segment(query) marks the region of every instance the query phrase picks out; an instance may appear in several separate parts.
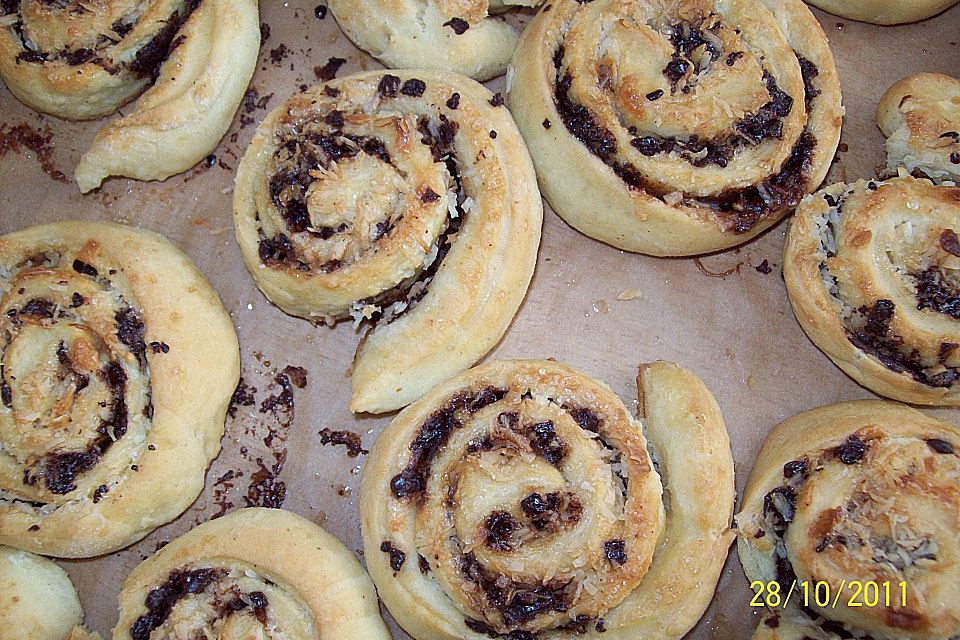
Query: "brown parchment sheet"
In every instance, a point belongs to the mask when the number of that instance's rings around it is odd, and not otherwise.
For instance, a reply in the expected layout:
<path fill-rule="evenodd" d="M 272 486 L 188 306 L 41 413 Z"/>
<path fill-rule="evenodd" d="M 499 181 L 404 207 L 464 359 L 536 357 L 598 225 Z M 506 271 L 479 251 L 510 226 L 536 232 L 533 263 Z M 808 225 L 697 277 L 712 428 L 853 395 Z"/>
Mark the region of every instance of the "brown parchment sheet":
<path fill-rule="evenodd" d="M 72 180 L 57 181 L 45 173 L 33 152 L 10 150 L 0 158 L 0 234 L 38 223 L 74 218 L 118 221 L 146 227 L 164 234 L 196 261 L 218 292 L 237 326 L 241 346 L 243 379 L 257 389 L 254 406 L 239 407 L 236 418 L 228 418 L 222 452 L 207 474 L 205 491 L 189 511 L 128 549 L 101 558 L 61 562 L 77 585 L 89 627 L 108 638 L 117 618 L 117 595 L 121 582 L 138 563 L 168 541 L 227 508 L 242 507 L 260 464 L 270 468 L 284 449 L 287 457 L 278 479 L 287 485 L 284 507 L 320 523 L 362 558 L 357 500 L 364 455 L 349 459 L 343 446 L 321 446 L 320 429 L 355 431 L 368 449 L 391 417 L 351 416 L 349 368 L 359 337 L 349 322 L 327 329 L 284 314 L 265 299 L 243 267 L 230 216 L 234 171 L 259 120 L 303 84 L 312 84 L 331 56 L 345 59 L 338 76 L 382 66 L 347 40 L 331 14 L 319 20 L 315 2 L 263 0 L 260 11 L 266 38 L 249 96 L 212 161 L 162 183 L 112 179 L 98 192 L 82 197 Z M 537 269 L 526 300 L 506 336 L 488 358 L 557 358 L 607 382 L 629 407 L 637 407 L 635 380 L 638 363 L 662 359 L 678 361 L 701 376 L 717 396 L 730 434 L 740 492 L 765 435 L 775 424 L 796 413 L 828 402 L 873 397 L 837 369 L 803 334 L 790 309 L 781 274 L 785 222 L 741 248 L 701 259 L 659 259 L 625 253 L 590 239 L 571 229 L 547 207 Z M 842 80 L 846 117 L 840 151 L 829 180 L 871 178 L 884 162 L 883 139 L 874 121 L 877 101 L 888 86 L 902 76 L 921 71 L 960 73 L 960 6 L 914 26 L 877 27 L 814 11 L 830 40 Z M 41 153 L 49 172 L 71 175 L 79 157 L 103 122 L 71 123 L 32 113 L 2 87 L 0 91 L 0 123 L 7 126 L 26 124 L 50 136 Z M 760 612 L 750 609 L 748 586 L 733 548 L 712 604 L 689 639 L 750 638 Z M 260 413 L 260 403 L 281 393 L 273 378 L 289 364 L 306 369 L 306 387 L 293 387 L 294 412 Z M 935 410 L 930 413 L 960 422 L 960 411 Z M 383 610 L 395 639 L 409 639 Z M 503 90 L 503 77 L 488 84 L 494 90 Z"/>

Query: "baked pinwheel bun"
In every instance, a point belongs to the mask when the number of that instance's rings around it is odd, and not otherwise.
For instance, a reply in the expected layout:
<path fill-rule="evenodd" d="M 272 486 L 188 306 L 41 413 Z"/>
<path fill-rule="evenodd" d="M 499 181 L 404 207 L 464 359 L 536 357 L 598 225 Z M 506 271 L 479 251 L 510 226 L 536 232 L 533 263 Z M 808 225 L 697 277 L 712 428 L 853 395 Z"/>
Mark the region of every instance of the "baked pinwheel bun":
<path fill-rule="evenodd" d="M 146 90 L 132 110 L 101 130 L 77 167 L 76 180 L 83 193 L 95 188 L 108 176 L 119 175 L 145 180 L 161 180 L 190 168 L 213 150 L 229 127 L 255 67 L 259 46 L 259 22 L 257 0 L 101 0 L 97 2 L 14 0 L 0 7 L 0 76 L 14 95 L 32 109 L 75 121 L 107 116 Z"/>
<path fill-rule="evenodd" d="M 739 556 L 749 580 L 779 584 L 783 599 L 797 580 L 791 599 L 762 621 L 754 638 L 789 640 L 835 640 L 839 638 L 877 638 L 905 640 L 947 640 L 960 634 L 960 539 L 957 534 L 960 517 L 960 429 L 900 404 L 875 400 L 832 404 L 799 414 L 776 427 L 764 443 L 747 483 L 737 520 Z M 814 597 L 814 586 L 818 581 L 829 585 L 830 598 Z M 882 597 L 866 585 L 858 596 L 855 583 L 877 585 Z M 810 595 L 805 599 L 801 581 L 808 581 Z"/>
<path fill-rule="evenodd" d="M 960 187 L 936 187 L 928 181 L 907 177 L 882 182 L 870 181 L 833 185 L 803 200 L 792 222 L 785 247 L 784 274 L 788 294 L 798 321 L 812 341 L 851 377 L 877 394 L 909 403 L 960 406 L 960 285 L 957 280 L 960 269 Z"/>
<path fill-rule="evenodd" d="M 235 330 L 216 293 L 191 261 L 164 238 L 149 231 L 108 223 L 58 222 L 0 236 L 0 544 L 57 557 L 89 557 L 120 549 L 182 513 L 202 490 L 207 463 L 219 452 L 226 408 L 239 379 L 239 350 Z"/>
<path fill-rule="evenodd" d="M 888 89 L 879 103 L 877 117 L 880 128 L 887 139 L 887 170 L 894 175 L 902 168 L 918 177 L 927 177 L 935 182 L 960 181 L 960 80 L 941 74 L 921 73 L 903 78 Z"/>
<path fill-rule="evenodd" d="M 380 616 L 376 595 L 369 577 L 347 548 L 317 525 L 289 511 L 248 507 L 207 522 L 174 540 L 137 567 L 123 583 L 120 594 L 120 615 L 112 640 L 171 640 L 214 637 L 223 640 L 281 639 L 288 640 L 337 640 L 341 639 L 390 640 L 390 636 Z"/>
<path fill-rule="evenodd" d="M 782 218 L 823 180 L 838 144 L 843 111 L 834 61 L 821 27 L 801 0 L 745 0 L 731 3 L 708 0 L 680 0 L 668 3 L 645 0 L 558 0 L 543 8 L 525 30 L 514 58 L 515 74 L 509 85 L 509 104 L 532 155 L 544 195 L 555 211 L 582 233 L 625 250 L 655 255 L 690 255 L 720 250 L 749 240 Z"/>
<path fill-rule="evenodd" d="M 519 31 L 494 14 L 513 8 L 538 6 L 543 0 L 330 0 L 327 5 L 350 40 L 391 68 L 429 68 L 459 73 L 481 81 L 503 74 L 506 70 L 519 38 Z"/>
<path fill-rule="evenodd" d="M 236 233 L 247 267 L 266 296 L 287 313 L 330 324 L 346 318 L 372 326 L 362 340 L 353 365 L 353 411 L 382 412 L 403 407 L 440 382 L 466 369 L 491 349 L 505 332 L 524 297 L 534 269 L 542 225 L 542 205 L 531 162 L 510 114 L 499 99 L 477 83 L 456 74 L 421 70 L 390 73 L 379 71 L 344 77 L 293 96 L 263 120 L 238 168 L 234 200 Z"/>
<path fill-rule="evenodd" d="M 81 625 L 83 613 L 79 599 L 73 585 L 65 571 L 46 558 L 0 545 L 0 627 L 4 638 L 19 640 L 99 640 L 99 635 L 87 633 Z"/>
<path fill-rule="evenodd" d="M 813 5 L 830 13 L 850 19 L 881 25 L 893 25 L 914 22 L 929 18 L 956 4 L 957 0 L 807 0 Z"/>
<path fill-rule="evenodd" d="M 635 420 L 610 388 L 575 369 L 549 361 L 496 361 L 477 367 L 443 384 L 400 413 L 378 438 L 364 471 L 360 500 L 365 559 L 380 596 L 398 623 L 417 640 L 480 640 L 488 637 L 622 640 L 645 638 L 679 639 L 697 622 L 710 601 L 734 535 L 730 527 L 734 496 L 733 463 L 722 415 L 711 393 L 697 377 L 673 363 L 659 362 L 642 367 L 638 378 L 641 417 Z"/>

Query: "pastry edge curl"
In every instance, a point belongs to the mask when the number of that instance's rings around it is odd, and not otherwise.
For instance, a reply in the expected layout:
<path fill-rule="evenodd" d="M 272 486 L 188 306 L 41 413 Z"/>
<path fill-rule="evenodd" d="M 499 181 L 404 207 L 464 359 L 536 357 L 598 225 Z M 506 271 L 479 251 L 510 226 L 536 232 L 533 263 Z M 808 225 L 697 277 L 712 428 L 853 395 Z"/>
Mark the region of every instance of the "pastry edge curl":
<path fill-rule="evenodd" d="M 721 411 L 711 391 L 698 376 L 674 362 L 659 361 L 641 366 L 637 378 L 640 418 L 645 421 L 645 434 L 654 455 L 669 504 L 663 536 L 671 544 L 659 546 L 648 572 L 639 585 L 620 606 L 627 610 L 639 611 L 638 620 L 622 630 L 612 629 L 598 637 L 611 640 L 630 640 L 638 637 L 662 640 L 676 640 L 683 637 L 701 618 L 711 601 L 736 533 L 731 527 L 735 500 L 734 465 L 728 435 Z M 705 504 L 677 498 L 706 488 Z M 614 625 L 617 618 L 607 616 L 607 620 Z M 692 528 L 690 522 L 702 526 L 699 530 Z"/>
<path fill-rule="evenodd" d="M 355 413 L 382 413 L 402 408 L 441 382 L 469 368 L 498 344 L 507 331 L 525 297 L 535 269 L 541 234 L 543 209 L 533 165 L 511 115 L 505 108 L 487 105 L 493 96 L 484 86 L 454 73 L 425 69 L 397 71 L 403 79 L 418 78 L 430 85 L 440 83 L 482 106 L 493 131 L 497 132 L 495 147 L 504 167 L 514 175 L 505 193 L 509 204 L 494 221 L 473 220 L 462 230 L 417 308 L 390 324 L 374 328 L 358 345 L 352 369 L 353 397 L 349 408 Z M 262 131 L 262 124 L 243 157 L 256 159 L 241 162 L 236 175 L 233 208 L 236 233 L 248 269 L 253 274 L 260 264 L 255 224 L 257 172 L 267 166 L 270 134 Z M 269 300 L 288 313 L 308 318 L 312 311 L 294 294 L 266 280 L 258 280 L 258 287 Z M 473 246 L 498 244 L 510 248 L 498 262 L 473 250 Z M 384 71 L 369 71 L 336 80 L 361 79 L 384 76 Z M 280 111 L 274 111 L 263 122 L 270 123 Z M 423 338 L 426 334 L 433 337 L 429 342 Z M 496 287 L 485 288 L 491 281 Z"/>
<path fill-rule="evenodd" d="M 86 193 L 98 187 L 110 176 L 122 176 L 143 180 L 162 180 L 188 170 L 212 151 L 229 128 L 255 69 L 260 37 L 257 0 L 205 0 L 183 26 L 181 32 L 185 39 L 162 65 L 157 82 L 140 97 L 132 112 L 107 125 L 98 133 L 91 146 L 82 156 L 75 172 L 75 179 L 82 193 Z"/>
<path fill-rule="evenodd" d="M 733 460 L 725 425 L 714 396 L 699 378 L 679 365 L 669 362 L 659 361 L 641 366 L 637 380 L 641 418 L 647 424 L 643 434 L 654 454 L 676 449 L 671 440 L 679 430 L 699 443 L 710 442 L 713 446 L 703 453 L 703 465 L 698 473 L 684 478 L 684 485 L 720 484 L 719 490 L 708 494 L 712 507 L 699 512 L 694 508 L 680 509 L 694 520 L 708 524 L 709 540 L 683 531 L 687 519 L 680 516 L 671 522 L 669 514 L 648 571 L 638 587 L 618 606 L 602 617 L 609 624 L 603 632 L 570 635 L 601 640 L 632 640 L 640 636 L 663 640 L 679 640 L 699 621 L 711 600 L 735 535 L 731 525 L 735 496 Z M 381 559 L 380 539 L 372 533 L 382 531 L 377 504 L 375 478 L 389 477 L 393 455 L 377 455 L 377 449 L 397 446 L 394 441 L 380 437 L 364 471 L 359 503 L 368 569 L 378 582 L 389 584 L 395 579 L 389 565 Z M 445 382 L 402 411 L 390 425 L 421 423 L 429 418 L 437 400 L 455 393 L 466 384 L 492 377 L 501 369 L 515 365 L 536 366 L 541 360 L 504 360 L 485 363 L 468 371 L 469 381 L 461 378 Z M 405 630 L 419 640 L 444 640 L 460 637 L 485 638 L 481 632 L 462 637 L 455 626 L 435 621 L 431 627 L 423 626 L 413 614 L 406 616 Z M 413 599 L 381 591 L 381 598 L 393 609 L 418 609 L 422 604 Z M 579 375 L 616 397 L 606 384 L 571 366 L 552 362 L 542 362 L 568 375 Z M 684 555 L 689 559 L 692 553 L 705 559 L 693 572 L 678 573 L 674 562 Z M 664 547 L 664 539 L 680 533 L 684 541 L 682 552 Z M 666 460 L 666 482 L 670 483 L 670 473 L 690 470 L 679 461 Z M 689 441 L 677 443 L 685 453 L 689 453 Z M 623 628 L 616 628 L 617 619 L 625 618 Z M 678 589 L 678 582 L 698 582 Z M 642 423 L 626 415 L 640 430 Z M 630 614 L 638 616 L 638 620 L 630 622 Z M 546 636 L 555 638 L 554 632 L 546 631 Z"/>
<path fill-rule="evenodd" d="M 817 267 L 815 274 L 812 267 L 820 262 L 814 260 L 813 249 L 805 246 L 813 231 L 805 227 L 813 222 L 796 214 L 791 220 L 784 249 L 784 279 L 792 309 L 803 330 L 813 343 L 850 377 L 859 384 L 886 398 L 914 404 L 940 406 L 960 406 L 960 384 L 954 385 L 954 389 L 930 387 L 913 380 L 907 375 L 893 371 L 876 358 L 861 350 L 851 343 Z M 862 179 L 850 184 L 836 183 L 808 196 L 800 203 L 801 208 L 815 202 L 821 193 L 845 188 L 866 189 L 867 181 Z M 906 177 L 891 180 L 912 186 L 915 183 L 931 184 L 927 181 Z"/>
<path fill-rule="evenodd" d="M 807 0 L 811 4 L 829 13 L 850 19 L 885 26 L 909 23 L 924 20 L 940 13 L 957 3 L 958 0 Z"/>
<path fill-rule="evenodd" d="M 901 168 L 912 174 L 915 169 L 919 169 L 930 179 L 937 183 L 960 180 L 960 164 L 947 164 L 945 168 L 936 168 L 937 164 L 950 162 L 944 158 L 945 151 L 952 149 L 960 150 L 960 140 L 943 139 L 948 134 L 923 117 L 924 101 L 938 100 L 936 94 L 941 91 L 948 92 L 942 98 L 945 103 L 950 99 L 949 91 L 954 93 L 953 100 L 960 101 L 960 80 L 944 74 L 923 72 L 903 77 L 889 87 L 879 101 L 876 115 L 879 128 L 886 138 L 887 173 L 896 176 Z M 920 132 L 915 132 L 901 108 L 909 97 L 921 99 L 919 121 L 914 121 L 920 128 Z M 960 128 L 960 120 L 951 123 L 955 134 Z M 918 144 L 923 145 L 924 153 L 916 154 Z M 943 143 L 944 147 L 937 148 L 931 143 Z M 956 112 L 960 115 L 960 104 L 955 105 Z M 919 133 L 920 139 L 915 138 L 915 133 Z"/>
<path fill-rule="evenodd" d="M 555 73 L 552 58 L 554 52 L 543 45 L 556 41 L 553 27 L 548 21 L 533 19 L 522 35 L 508 74 L 507 102 L 525 138 L 539 176 L 563 175 L 566 181 L 540 179 L 540 186 L 545 198 L 567 223 L 585 235 L 626 251 L 656 256 L 679 256 L 696 255 L 723 250 L 748 242 L 779 222 L 790 212 L 765 217 L 748 232 L 737 234 L 722 230 L 712 221 L 693 218 L 683 210 L 669 205 L 643 192 L 632 192 L 618 175 L 571 134 L 564 125 L 552 92 L 553 82 L 543 83 L 540 76 L 552 77 Z M 785 21 L 798 22 L 798 29 L 806 29 L 823 40 L 825 58 L 817 61 L 822 94 L 836 99 L 836 108 L 826 107 L 822 126 L 815 127 L 817 142 L 814 152 L 816 170 L 809 175 L 808 191 L 814 190 L 825 178 L 840 138 L 840 126 L 844 113 L 841 101 L 839 78 L 823 29 L 801 0 L 784 0 L 782 9 L 796 12 L 789 17 L 778 17 L 773 0 L 757 0 L 771 9 L 782 29 Z M 582 171 L 568 171 L 571 158 L 580 158 Z M 576 193 L 576 206 L 563 206 L 567 193 Z"/>
<path fill-rule="evenodd" d="M 18 640 L 100 640 L 100 635 L 85 630 L 82 625 L 83 611 L 75 588 L 66 572 L 48 558 L 0 545 L 0 627 L 8 637 Z"/>
<path fill-rule="evenodd" d="M 154 450 L 144 449 L 138 460 L 138 469 L 125 474 L 121 490 L 110 491 L 95 504 L 92 499 L 71 500 L 46 516 L 10 505 L 0 505 L 0 543 L 35 553 L 62 558 L 86 558 L 114 551 L 136 542 L 161 525 L 173 520 L 191 505 L 203 489 L 206 469 L 219 452 L 227 408 L 240 376 L 239 344 L 234 326 L 215 291 L 193 261 L 160 234 L 144 229 L 112 223 L 65 221 L 25 229 L 0 237 L 0 253 L 8 243 L 62 244 L 64 238 L 79 246 L 91 239 L 101 245 L 107 255 L 126 271 L 146 328 L 145 341 L 162 340 L 169 345 L 169 352 L 158 356 L 148 349 L 154 416 L 149 434 Z M 183 320 L 192 313 L 206 329 L 202 337 Z M 185 371 L 193 361 L 213 362 L 218 365 L 189 373 Z M 172 475 L 160 470 L 171 464 L 190 471 Z M 162 496 L 155 480 L 158 474 L 165 476 Z M 173 291 L 157 286 L 163 279 Z M 145 470 L 156 467 L 157 475 Z"/>
<path fill-rule="evenodd" d="M 203 566 L 204 561 L 238 561 L 250 564 L 266 575 L 281 579 L 283 585 L 296 591 L 310 611 L 320 638 L 360 638 L 372 640 L 389 640 L 390 636 L 380 615 L 373 583 L 353 554 L 334 536 L 303 516 L 281 509 L 252 507 L 237 510 L 217 519 L 206 522 L 178 537 L 134 569 L 122 583 L 119 603 L 120 613 L 112 640 L 130 640 L 129 629 L 143 609 L 144 600 L 151 589 L 156 586 L 157 571 L 164 579 L 170 572 L 191 564 Z M 284 544 L 276 544 L 285 535 Z"/>
<path fill-rule="evenodd" d="M 743 526 L 741 517 L 753 513 L 762 513 L 765 491 L 781 485 L 783 481 L 783 465 L 790 461 L 802 458 L 812 450 L 823 449 L 842 444 L 846 438 L 874 422 L 893 415 L 902 424 L 910 423 L 901 435 L 923 435 L 924 428 L 950 432 L 960 439 L 960 428 L 932 417 L 909 406 L 888 400 L 869 399 L 833 403 L 812 408 L 787 418 L 772 429 L 764 441 L 743 490 L 739 513 L 735 517 L 735 525 Z M 778 626 L 769 626 L 763 622 L 773 616 L 768 612 L 762 617 L 752 640 L 800 640 L 808 635 L 816 640 L 830 640 L 831 636 L 817 627 L 804 624 L 804 620 L 789 614 L 795 610 L 791 607 L 788 611 L 779 610 Z M 774 575 L 765 570 L 764 554 L 749 544 L 741 529 L 737 537 L 737 550 L 744 573 L 749 580 L 771 581 L 775 579 Z"/>
<path fill-rule="evenodd" d="M 488 16 L 459 35 L 449 26 L 443 24 L 444 16 L 428 3 L 419 11 L 409 8 L 400 15 L 389 18 L 384 15 L 385 7 L 379 9 L 369 6 L 387 4 L 373 0 L 330 0 L 329 7 L 344 32 L 353 43 L 392 69 L 427 68 L 458 73 L 479 81 L 489 80 L 505 72 L 520 36 L 512 26 Z M 412 25 L 419 25 L 422 29 L 411 34 Z M 395 0 L 390 5 L 404 4 Z"/>

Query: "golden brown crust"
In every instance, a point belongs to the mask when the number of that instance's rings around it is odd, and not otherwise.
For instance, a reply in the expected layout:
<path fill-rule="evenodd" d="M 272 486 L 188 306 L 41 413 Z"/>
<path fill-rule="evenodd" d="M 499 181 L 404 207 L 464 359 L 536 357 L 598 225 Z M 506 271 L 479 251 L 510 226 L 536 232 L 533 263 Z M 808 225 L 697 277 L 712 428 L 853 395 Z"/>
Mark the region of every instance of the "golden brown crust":
<path fill-rule="evenodd" d="M 723 3 L 695 0 L 670 3 L 667 11 L 657 2 L 558 0 L 542 10 L 525 31 L 515 57 L 516 74 L 508 80 L 509 104 L 528 143 L 546 199 L 565 220 L 585 234 L 626 250 L 657 255 L 687 255 L 719 250 L 747 241 L 778 221 L 823 180 L 838 143 L 842 114 L 839 81 L 826 38 L 815 18 L 800 0 Z"/>
<path fill-rule="evenodd" d="M 807 0 L 813 5 L 833 14 L 855 20 L 882 25 L 893 25 L 914 22 L 926 19 L 938 14 L 955 4 L 958 0 Z"/>
<path fill-rule="evenodd" d="M 106 223 L 64 222 L 30 228 L 0 237 L 0 284 L 4 329 L 0 342 L 3 370 L 0 434 L 4 444 L 0 467 L 0 543 L 58 557 L 90 557 L 126 546 L 184 511 L 201 491 L 207 465 L 219 450 L 226 409 L 239 377 L 239 351 L 235 330 L 218 297 L 193 263 L 161 236 L 146 230 Z"/>
<path fill-rule="evenodd" d="M 906 177 L 883 182 L 871 181 L 833 185 L 805 199 L 794 216 L 785 249 L 784 277 L 795 314 L 810 339 L 850 376 L 879 395 L 911 403 L 955 406 L 960 403 L 960 354 L 955 350 L 960 341 L 960 312 L 950 305 L 955 296 L 954 272 L 960 267 L 960 245 L 956 242 L 960 199 L 960 188 L 934 186 L 928 181 Z"/>
<path fill-rule="evenodd" d="M 725 428 L 715 401 L 702 382 L 675 364 L 657 363 L 643 367 L 639 379 L 645 412 L 641 421 L 632 419 L 619 399 L 605 385 L 572 368 L 547 361 L 503 361 L 485 364 L 441 385 L 402 412 L 377 440 L 365 470 L 360 503 L 366 562 L 384 602 L 404 629 L 418 640 L 481 639 L 491 634 L 530 633 L 553 640 L 578 637 L 622 640 L 654 634 L 663 638 L 680 638 L 695 624 L 708 604 L 733 537 L 729 527 L 733 501 L 733 467 Z M 648 443 L 661 465 L 655 470 Z"/>
<path fill-rule="evenodd" d="M 952 605 L 960 596 L 960 551 L 956 534 L 960 513 L 960 488 L 956 482 L 960 468 L 960 430 L 905 406 L 885 401 L 858 401 L 825 406 L 794 416 L 774 429 L 764 443 L 748 482 L 736 521 L 739 530 L 738 549 L 748 579 L 781 582 L 781 590 L 790 588 L 792 580 L 828 582 L 834 594 L 852 581 L 892 583 L 891 601 L 881 600 L 876 607 L 850 606 L 850 593 L 845 592 L 836 605 L 821 607 L 811 600 L 807 614 L 799 610 L 800 596 L 777 615 L 775 625 L 761 624 L 756 638 L 836 640 L 836 623 L 859 636 L 939 640 L 954 637 L 960 630 L 960 617 Z M 906 604 L 900 593 L 900 582 L 906 582 Z"/>
<path fill-rule="evenodd" d="M 83 612 L 76 592 L 66 572 L 46 558 L 0 545 L 0 627 L 4 638 L 19 640 L 100 640 L 99 635 L 86 632 L 81 626 Z"/>
<path fill-rule="evenodd" d="M 0 18 L 0 77 L 19 100 L 35 110 L 71 120 L 87 120 L 109 115 L 142 92 L 151 83 L 151 76 L 175 34 L 176 28 L 189 13 L 187 0 L 155 0 L 140 6 L 127 0 L 99 0 L 78 10 L 78 2 L 46 3 L 35 0 L 24 0 Z"/>
<path fill-rule="evenodd" d="M 357 560 L 336 538 L 308 520 L 288 511 L 249 507 L 205 523 L 174 540 L 135 569 L 123 583 L 120 594 L 120 616 L 112 640 L 130 640 L 132 630 L 140 637 L 156 640 L 187 637 L 211 629 L 220 640 L 277 637 L 293 640 L 334 640 L 346 638 L 389 640 L 390 636 L 380 616 L 372 583 Z M 150 607 L 158 588 L 166 587 L 168 610 L 163 605 Z"/>
<path fill-rule="evenodd" d="M 465 77 L 436 71 L 414 70 L 394 73 L 372 72 L 341 78 L 292 97 L 265 118 L 237 170 L 233 220 L 246 265 L 267 297 L 288 313 L 323 322 L 372 320 L 373 329 L 364 336 L 353 366 L 353 411 L 381 412 L 400 408 L 479 359 L 502 337 L 521 302 L 533 272 L 542 221 L 542 207 L 531 162 L 509 113 L 489 91 Z"/>
<path fill-rule="evenodd" d="M 519 36 L 515 28 L 494 16 L 493 12 L 519 7 L 531 7 L 540 4 L 542 0 L 330 0 L 329 8 L 345 33 L 355 44 L 383 62 L 387 67 L 400 69 L 427 68 L 458 73 L 483 82 L 505 72 Z"/>
<path fill-rule="evenodd" d="M 918 172 L 937 183 L 945 181 L 960 182 L 960 80 L 941 74 L 921 73 L 906 77 L 893 84 L 885 93 L 879 102 L 877 116 L 879 127 L 887 139 L 887 169 L 892 175 L 902 169 L 911 174 Z"/>

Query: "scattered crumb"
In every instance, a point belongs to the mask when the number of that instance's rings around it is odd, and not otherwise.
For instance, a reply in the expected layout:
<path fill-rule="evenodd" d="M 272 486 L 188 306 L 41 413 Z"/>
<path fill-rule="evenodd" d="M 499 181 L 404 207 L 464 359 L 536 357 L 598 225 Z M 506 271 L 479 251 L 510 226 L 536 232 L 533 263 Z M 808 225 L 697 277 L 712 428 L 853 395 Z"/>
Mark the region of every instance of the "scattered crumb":
<path fill-rule="evenodd" d="M 326 81 L 334 80 L 341 66 L 347 62 L 346 58 L 334 57 L 330 57 L 324 65 L 314 67 L 314 74 L 319 80 Z"/>
<path fill-rule="evenodd" d="M 641 293 L 639 289 L 629 289 L 623 291 L 618 294 L 617 299 L 621 301 L 627 301 L 635 299 L 639 297 Z"/>
<path fill-rule="evenodd" d="M 324 427 L 319 433 L 322 445 L 342 445 L 346 447 L 348 458 L 355 458 L 361 454 L 367 454 L 370 452 L 362 448 L 361 436 L 348 430 L 334 431 Z"/>
<path fill-rule="evenodd" d="M 53 133 L 49 126 L 45 125 L 39 130 L 33 128 L 25 123 L 17 125 L 0 124 L 0 158 L 4 157 L 8 152 L 21 153 L 25 151 L 33 151 L 42 170 L 54 180 L 68 184 L 70 181 L 63 172 L 56 168 L 52 157 L 55 146 L 53 142 Z"/>
<path fill-rule="evenodd" d="M 769 263 L 767 259 L 764 259 L 761 263 L 753 268 L 758 272 L 765 275 L 770 274 L 773 270 Z"/>

